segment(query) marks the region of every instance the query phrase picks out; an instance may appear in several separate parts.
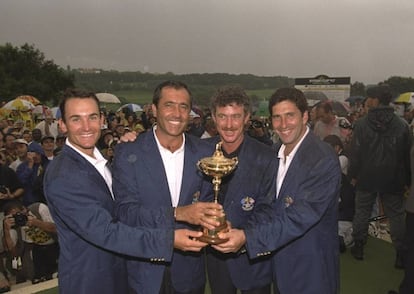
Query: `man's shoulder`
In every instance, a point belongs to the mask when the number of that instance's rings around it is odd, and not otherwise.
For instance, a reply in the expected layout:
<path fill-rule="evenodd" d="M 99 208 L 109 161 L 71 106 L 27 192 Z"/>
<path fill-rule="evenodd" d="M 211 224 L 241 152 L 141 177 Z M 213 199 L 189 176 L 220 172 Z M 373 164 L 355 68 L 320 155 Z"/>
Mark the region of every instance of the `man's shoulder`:
<path fill-rule="evenodd" d="M 253 153 L 256 155 L 254 156 L 259 155 L 263 157 L 267 157 L 272 158 L 276 156 L 277 156 L 277 154 L 276 149 L 257 140 L 249 136 L 245 136 L 244 143 L 241 148 L 246 148 L 246 149 L 249 153 Z"/>

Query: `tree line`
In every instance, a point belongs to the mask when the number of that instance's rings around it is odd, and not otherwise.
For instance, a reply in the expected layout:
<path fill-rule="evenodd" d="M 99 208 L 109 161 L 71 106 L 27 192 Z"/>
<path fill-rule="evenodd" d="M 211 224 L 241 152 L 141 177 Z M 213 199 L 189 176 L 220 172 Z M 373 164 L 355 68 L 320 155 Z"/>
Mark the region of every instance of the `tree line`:
<path fill-rule="evenodd" d="M 57 65 L 51 60 L 46 59 L 45 55 L 32 45 L 25 44 L 20 47 L 8 43 L 0 46 L 0 101 L 8 101 L 20 95 L 33 95 L 44 103 L 57 104 L 65 88 L 74 86 L 96 92 L 112 92 L 138 90 L 151 91 L 161 82 L 170 79 L 180 80 L 190 85 L 196 101 L 202 105 L 212 94 L 215 89 L 223 85 L 239 85 L 248 90 L 275 89 L 294 85 L 294 79 L 284 76 L 259 76 L 248 74 L 209 73 L 175 74 L 171 72 L 164 73 L 124 72 L 114 70 L 90 69 L 71 69 L 69 66 L 65 69 Z M 390 85 L 395 97 L 401 93 L 414 91 L 414 78 L 393 76 L 381 82 Z M 359 95 L 365 96 L 366 85 L 358 81 L 351 84 L 351 96 Z"/>

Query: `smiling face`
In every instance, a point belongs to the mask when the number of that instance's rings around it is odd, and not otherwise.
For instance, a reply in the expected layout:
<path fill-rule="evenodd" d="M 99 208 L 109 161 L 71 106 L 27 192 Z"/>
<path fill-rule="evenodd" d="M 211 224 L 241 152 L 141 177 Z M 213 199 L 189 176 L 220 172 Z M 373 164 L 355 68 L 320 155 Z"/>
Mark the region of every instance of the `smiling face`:
<path fill-rule="evenodd" d="M 308 112 L 305 112 L 302 114 L 298 107 L 292 102 L 288 100 L 284 100 L 272 106 L 272 125 L 274 130 L 279 136 L 282 142 L 286 147 L 285 151 L 288 155 L 302 138 L 306 131 L 306 126 L 308 119 Z"/>
<path fill-rule="evenodd" d="M 250 115 L 245 112 L 243 104 L 242 106 L 234 103 L 224 106 L 217 106 L 213 118 L 216 125 L 217 130 L 220 135 L 222 141 L 222 145 L 225 151 L 229 153 L 233 152 L 239 147 L 243 140 L 244 136 L 244 130 L 245 126 L 250 119 Z"/>
<path fill-rule="evenodd" d="M 189 119 L 189 115 L 191 108 L 190 96 L 186 89 L 182 88 L 178 89 L 171 87 L 166 87 L 161 90 L 161 95 L 157 105 L 153 104 L 152 106 L 153 112 L 157 120 L 157 126 L 156 133 L 158 139 L 163 146 L 168 145 L 168 142 L 176 141 L 181 142 L 183 134 L 187 126 Z"/>
<path fill-rule="evenodd" d="M 80 151 L 90 156 L 93 156 L 93 151 L 96 143 L 100 137 L 101 127 L 103 123 L 103 117 L 100 116 L 99 108 L 96 102 L 93 98 L 78 98 L 71 98 L 66 101 L 65 110 L 65 121 L 60 120 L 60 124 L 63 132 L 67 132 L 67 137 L 70 143 L 74 145 Z"/>

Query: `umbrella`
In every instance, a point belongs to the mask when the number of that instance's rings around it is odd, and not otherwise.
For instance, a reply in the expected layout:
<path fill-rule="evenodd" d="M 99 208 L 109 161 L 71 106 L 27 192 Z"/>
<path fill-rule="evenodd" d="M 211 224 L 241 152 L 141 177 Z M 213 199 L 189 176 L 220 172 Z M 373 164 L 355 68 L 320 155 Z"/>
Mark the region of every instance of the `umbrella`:
<path fill-rule="evenodd" d="M 96 95 L 98 99 L 100 102 L 109 103 L 121 103 L 119 99 L 119 98 L 112 94 L 108 93 L 97 93 Z"/>
<path fill-rule="evenodd" d="M 413 103 L 414 101 L 414 92 L 407 92 L 402 94 L 393 102 L 396 103 Z"/>
<path fill-rule="evenodd" d="M 49 110 L 51 111 L 54 118 L 56 119 L 60 119 L 61 117 L 61 112 L 59 107 L 53 107 Z"/>
<path fill-rule="evenodd" d="M 320 91 L 305 91 L 303 92 L 306 98 L 307 99 L 312 100 L 316 100 L 323 101 L 328 100 L 328 98 L 325 93 L 324 93 Z"/>
<path fill-rule="evenodd" d="M 345 101 L 350 102 L 348 103 L 353 104 L 359 101 L 360 102 L 364 100 L 366 98 L 363 96 L 352 96 L 348 97 Z"/>
<path fill-rule="evenodd" d="M 339 116 L 346 116 L 350 111 L 351 110 L 349 104 L 346 102 L 339 101 L 333 100 L 329 101 L 326 101 L 330 104 L 331 104 L 333 111 Z M 320 102 L 316 104 L 320 104 L 322 102 Z"/>
<path fill-rule="evenodd" d="M 15 98 L 17 99 L 14 99 L 5 104 L 2 108 L 4 109 L 13 110 L 17 110 L 21 111 L 34 109 L 35 107 L 32 103 L 26 100 Z"/>
<path fill-rule="evenodd" d="M 123 105 L 116 111 L 120 111 L 124 108 L 127 108 L 131 110 L 132 112 L 136 112 L 143 111 L 142 107 L 140 105 L 132 103 L 128 103 L 128 104 Z"/>
<path fill-rule="evenodd" d="M 30 102 L 34 105 L 36 105 L 40 104 L 40 101 L 36 98 L 30 95 L 23 95 L 16 97 L 16 99 L 20 99 L 25 100 Z"/>

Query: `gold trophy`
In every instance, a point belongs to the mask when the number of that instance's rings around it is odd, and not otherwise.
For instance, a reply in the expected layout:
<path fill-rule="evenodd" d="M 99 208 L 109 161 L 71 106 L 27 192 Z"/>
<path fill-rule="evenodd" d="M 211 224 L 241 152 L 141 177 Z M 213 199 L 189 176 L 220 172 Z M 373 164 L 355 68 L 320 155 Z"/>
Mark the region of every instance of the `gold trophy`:
<path fill-rule="evenodd" d="M 216 144 L 216 149 L 213 156 L 204 158 L 198 161 L 197 165 L 200 170 L 205 174 L 212 177 L 212 180 L 214 192 L 214 202 L 218 204 L 218 196 L 222 177 L 223 177 L 229 174 L 234 170 L 238 163 L 237 157 L 231 158 L 225 158 L 221 150 L 222 141 Z M 215 219 L 221 224 L 213 230 L 211 230 L 204 228 L 203 231 L 204 235 L 197 239 L 203 242 L 211 244 L 219 244 L 227 241 L 227 239 L 221 239 L 218 237 L 218 233 L 227 230 L 227 225 L 225 216 L 221 217 L 217 217 L 211 216 Z"/>

